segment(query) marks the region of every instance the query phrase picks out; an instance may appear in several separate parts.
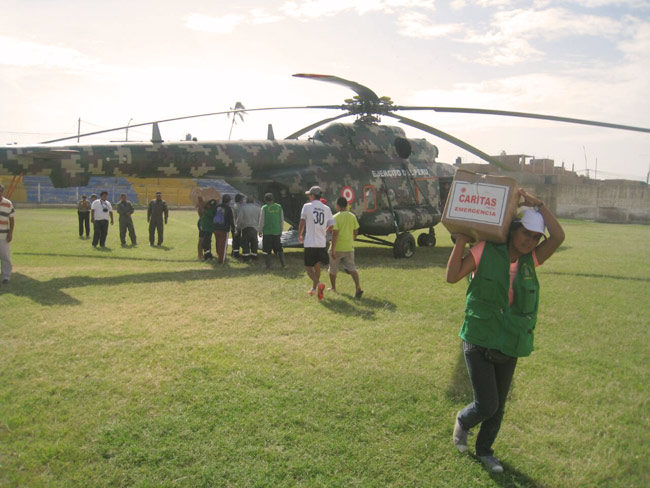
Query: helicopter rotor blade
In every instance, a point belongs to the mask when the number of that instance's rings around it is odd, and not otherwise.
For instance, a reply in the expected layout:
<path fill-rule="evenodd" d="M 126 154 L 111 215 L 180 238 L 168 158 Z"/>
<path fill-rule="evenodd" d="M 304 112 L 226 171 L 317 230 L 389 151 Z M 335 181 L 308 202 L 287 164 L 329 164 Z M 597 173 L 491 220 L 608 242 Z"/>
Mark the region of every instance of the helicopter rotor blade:
<path fill-rule="evenodd" d="M 508 116 L 556 121 L 586 125 L 598 126 L 617 129 L 650 133 L 650 128 L 618 124 L 582 119 L 531 113 L 486 109 L 473 108 L 451 107 L 436 107 L 414 106 L 396 106 L 392 110 L 432 110 L 438 112 L 457 113 L 480 114 L 491 115 Z"/>
<path fill-rule="evenodd" d="M 352 90 L 359 95 L 361 99 L 374 102 L 378 102 L 379 98 L 375 92 L 369 88 L 358 83 L 338 77 L 330 75 L 310 74 L 299 73 L 292 76 L 326 82 L 332 83 L 344 86 Z"/>
<path fill-rule="evenodd" d="M 296 139 L 300 136 L 324 124 L 344 117 L 353 115 L 349 113 L 345 113 L 339 115 L 321 120 L 310 125 L 284 138 L 288 140 L 292 139 Z"/>
<path fill-rule="evenodd" d="M 345 108 L 339 105 L 314 105 L 310 106 L 297 106 L 271 107 L 247 109 L 239 109 L 208 113 L 185 116 L 159 120 L 107 129 L 71 136 L 41 142 L 40 144 L 47 144 L 69 140 L 116 131 L 151 125 L 155 123 L 159 123 L 175 121 L 193 118 L 236 113 L 257 111 L 280 110 L 303 109 L 335 109 L 340 110 Z"/>
<path fill-rule="evenodd" d="M 429 133 L 457 146 L 504 170 L 509 170 L 509 168 L 499 161 L 485 153 L 479 149 L 451 135 L 423 123 L 394 114 L 389 113 L 384 115 L 397 119 L 399 122 Z"/>

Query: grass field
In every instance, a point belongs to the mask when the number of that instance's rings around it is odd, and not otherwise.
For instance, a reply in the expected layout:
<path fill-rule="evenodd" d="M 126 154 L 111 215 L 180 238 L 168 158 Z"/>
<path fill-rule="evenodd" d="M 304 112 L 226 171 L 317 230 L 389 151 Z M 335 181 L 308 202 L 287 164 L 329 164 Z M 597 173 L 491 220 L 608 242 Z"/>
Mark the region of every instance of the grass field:
<path fill-rule="evenodd" d="M 94 250 L 89 241 L 77 239 L 76 211 L 57 209 L 18 210 L 13 250 L 14 276 L 0 291 L 0 486 L 19 487 L 262 487 L 644 487 L 650 485 L 649 359 L 650 227 L 562 221 L 568 238 L 556 255 L 538 271 L 543 293 L 534 354 L 519 362 L 502 430 L 494 448 L 507 467 L 503 475 L 489 475 L 473 457 L 456 453 L 450 438 L 456 412 L 472 398 L 458 337 L 466 283 L 446 284 L 443 273 L 451 244 L 448 234 L 438 225 L 438 247 L 421 249 L 409 260 L 394 260 L 390 249 L 363 245 L 356 252 L 365 297 L 354 301 L 352 279 L 342 274 L 337 283 L 340 293 L 321 301 L 304 293 L 308 287 L 300 250 L 288 250 L 286 271 L 231 261 L 222 267 L 196 260 L 196 215 L 172 210 L 163 248 L 149 248 L 144 212 L 135 213 L 139 248 L 120 248 L 117 225 L 110 228 L 107 251 Z"/>

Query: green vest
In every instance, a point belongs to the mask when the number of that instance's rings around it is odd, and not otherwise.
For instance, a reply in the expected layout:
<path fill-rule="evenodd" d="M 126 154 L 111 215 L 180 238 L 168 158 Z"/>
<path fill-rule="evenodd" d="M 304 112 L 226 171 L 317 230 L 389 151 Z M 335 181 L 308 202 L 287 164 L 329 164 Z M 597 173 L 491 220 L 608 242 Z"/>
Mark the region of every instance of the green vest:
<path fill-rule="evenodd" d="M 277 203 L 273 203 L 269 204 L 266 204 L 261 208 L 264 213 L 264 225 L 262 231 L 263 235 L 281 235 L 283 227 L 282 214 L 282 207 Z"/>
<path fill-rule="evenodd" d="M 536 275 L 532 254 L 521 256 L 518 263 L 518 270 L 513 283 L 514 300 L 511 306 L 508 302 L 508 295 L 510 279 L 509 270 L 510 263 L 507 244 L 498 244 L 486 242 L 479 266 L 467 290 L 466 300 L 465 319 L 459 335 L 463 340 L 482 347 L 498 349 L 503 353 L 513 357 L 529 356 L 533 349 L 534 332 L 537 316 L 539 297 L 539 285 Z"/>

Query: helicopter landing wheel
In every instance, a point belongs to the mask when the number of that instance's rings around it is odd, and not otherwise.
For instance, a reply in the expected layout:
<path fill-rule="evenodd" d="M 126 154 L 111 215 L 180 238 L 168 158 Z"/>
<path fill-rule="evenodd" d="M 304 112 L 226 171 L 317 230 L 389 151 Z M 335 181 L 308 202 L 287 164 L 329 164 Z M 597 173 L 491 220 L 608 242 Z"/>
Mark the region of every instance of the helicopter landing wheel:
<path fill-rule="evenodd" d="M 434 233 L 423 233 L 419 235 L 417 240 L 418 246 L 423 247 L 434 247 L 436 244 L 436 238 Z"/>
<path fill-rule="evenodd" d="M 397 235 L 397 236 L 393 245 L 393 254 L 395 258 L 409 258 L 413 256 L 415 252 L 415 240 L 411 234 L 407 232 Z"/>

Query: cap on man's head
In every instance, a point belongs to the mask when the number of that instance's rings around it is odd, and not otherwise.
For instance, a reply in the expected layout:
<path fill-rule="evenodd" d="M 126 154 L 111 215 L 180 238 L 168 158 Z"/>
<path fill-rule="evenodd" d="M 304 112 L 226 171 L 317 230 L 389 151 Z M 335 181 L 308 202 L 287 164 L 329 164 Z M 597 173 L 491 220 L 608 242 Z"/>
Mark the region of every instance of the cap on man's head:
<path fill-rule="evenodd" d="M 157 196 L 161 195 L 161 193 L 162 192 L 158 191 L 154 194 Z"/>
<path fill-rule="evenodd" d="M 322 191 L 320 187 L 318 186 L 312 186 L 312 187 L 304 193 L 307 195 L 313 195 L 319 198 L 322 193 Z"/>
<path fill-rule="evenodd" d="M 97 196 L 94 192 L 92 195 L 91 193 L 91 199 L 93 197 L 97 198 Z"/>
<path fill-rule="evenodd" d="M 523 226 L 529 231 L 544 234 L 545 230 L 545 224 L 544 219 L 540 212 L 530 207 L 526 207 L 522 209 L 520 214 L 516 220 L 520 221 Z"/>
<path fill-rule="evenodd" d="M 81 199 L 82 198 L 84 199 L 88 197 L 86 195 L 82 195 Z"/>
<path fill-rule="evenodd" d="M 272 193 L 269 192 L 264 195 L 264 201 L 267 202 L 272 202 L 274 198 Z"/>

